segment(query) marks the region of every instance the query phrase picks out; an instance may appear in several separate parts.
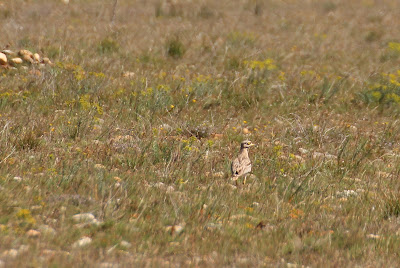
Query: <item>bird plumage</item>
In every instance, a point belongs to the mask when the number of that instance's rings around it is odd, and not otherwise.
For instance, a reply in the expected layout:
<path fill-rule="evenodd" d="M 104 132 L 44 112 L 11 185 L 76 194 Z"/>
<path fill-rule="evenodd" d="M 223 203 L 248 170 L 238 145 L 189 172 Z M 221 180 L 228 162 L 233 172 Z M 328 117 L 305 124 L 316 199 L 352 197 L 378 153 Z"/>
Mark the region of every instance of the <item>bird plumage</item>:
<path fill-rule="evenodd" d="M 233 160 L 231 165 L 232 177 L 235 180 L 242 176 L 245 176 L 251 172 L 252 166 L 251 161 L 248 154 L 248 150 L 251 146 L 255 146 L 251 142 L 251 141 L 246 140 L 241 143 L 241 147 L 238 156 Z"/>

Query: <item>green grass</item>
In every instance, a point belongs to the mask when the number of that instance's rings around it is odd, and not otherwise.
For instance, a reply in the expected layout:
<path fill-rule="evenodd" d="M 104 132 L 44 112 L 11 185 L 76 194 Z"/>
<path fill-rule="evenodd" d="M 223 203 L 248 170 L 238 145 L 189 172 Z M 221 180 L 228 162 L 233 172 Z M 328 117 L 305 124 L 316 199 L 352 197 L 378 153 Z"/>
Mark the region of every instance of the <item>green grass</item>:
<path fill-rule="evenodd" d="M 393 18 L 399 5 L 396 1 L 381 3 L 370 1 L 302 1 L 288 4 L 281 1 L 269 1 L 267 5 L 257 1 L 207 1 L 203 3 L 150 1 L 132 4 L 129 0 L 118 1 L 114 22 L 110 13 L 112 4 L 99 1 L 71 1 L 67 7 L 60 1 L 28 1 L 16 0 L 0 5 L 2 18 L 0 46 L 13 50 L 28 49 L 50 58 L 55 65 L 39 69 L 36 65 L 16 69 L 0 69 L 0 258 L 7 267 L 106 267 L 106 263 L 127 266 L 193 266 L 210 267 L 233 266 L 324 266 L 334 267 L 357 266 L 388 267 L 399 263 L 400 232 L 397 222 L 400 214 L 399 193 L 399 130 L 400 76 L 398 64 L 400 24 Z M 229 180 L 231 159 L 235 156 L 243 139 L 251 139 L 257 146 L 249 150 L 254 172 L 245 185 L 236 186 Z M 79 213 L 92 213 L 100 223 L 87 225 L 74 222 L 72 216 Z M 84 236 L 92 238 L 91 244 L 81 248 L 72 245 Z M 27 232 L 32 229 L 40 231 L 40 237 L 29 237 Z M 18 257 L 10 256 L 12 248 L 17 251 Z M 50 226 L 56 233 L 43 231 Z"/>

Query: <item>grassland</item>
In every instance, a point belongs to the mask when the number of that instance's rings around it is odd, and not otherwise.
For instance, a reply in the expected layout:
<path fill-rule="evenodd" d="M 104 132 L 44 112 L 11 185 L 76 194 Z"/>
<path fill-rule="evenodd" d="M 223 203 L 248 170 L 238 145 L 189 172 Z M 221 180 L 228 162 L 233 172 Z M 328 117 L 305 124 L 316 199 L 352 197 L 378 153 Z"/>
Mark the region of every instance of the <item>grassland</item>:
<path fill-rule="evenodd" d="M 394 0 L 326 1 L 268 1 L 137 1 L 119 0 L 114 11 L 114 1 L 73 0 L 67 5 L 60 1 L 14 1 L 0 1 L 0 47 L 13 50 L 28 49 L 50 58 L 55 64 L 41 69 L 34 65 L 24 68 L 0 69 L 0 267 L 154 267 L 165 266 L 236 267 L 272 266 L 277 267 L 385 267 L 398 266 L 400 241 L 400 139 L 398 122 L 400 97 L 400 37 L 399 2 Z M 229 180 L 230 160 L 237 153 L 240 142 L 247 137 L 258 145 L 250 151 L 254 173 L 245 184 L 236 186 Z M 77 219 L 72 216 L 88 212 L 96 218 Z M 83 236 L 92 239 L 86 246 L 76 244 Z"/>

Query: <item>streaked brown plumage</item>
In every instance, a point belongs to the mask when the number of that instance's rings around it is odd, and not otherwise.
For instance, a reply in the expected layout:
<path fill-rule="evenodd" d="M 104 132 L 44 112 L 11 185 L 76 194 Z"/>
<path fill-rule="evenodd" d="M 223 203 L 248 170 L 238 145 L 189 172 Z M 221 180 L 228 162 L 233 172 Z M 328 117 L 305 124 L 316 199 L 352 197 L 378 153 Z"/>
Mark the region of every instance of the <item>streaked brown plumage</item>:
<path fill-rule="evenodd" d="M 244 176 L 246 177 L 251 171 L 252 166 L 251 161 L 248 155 L 248 150 L 251 146 L 255 146 L 254 145 L 251 141 L 247 140 L 246 140 L 241 143 L 241 147 L 238 155 L 232 162 L 231 168 L 232 174 L 232 179 L 237 180 L 239 177 Z M 245 184 L 245 179 L 244 182 Z"/>

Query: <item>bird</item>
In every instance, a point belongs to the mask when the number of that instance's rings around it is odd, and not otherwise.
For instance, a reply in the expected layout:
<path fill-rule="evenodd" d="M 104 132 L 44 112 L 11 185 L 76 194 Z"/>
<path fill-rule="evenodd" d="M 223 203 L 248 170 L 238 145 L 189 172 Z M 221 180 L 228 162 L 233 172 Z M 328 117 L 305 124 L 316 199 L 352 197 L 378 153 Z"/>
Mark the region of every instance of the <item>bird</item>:
<path fill-rule="evenodd" d="M 240 177 L 244 176 L 244 179 L 243 184 L 245 184 L 247 175 L 251 172 L 252 166 L 248 153 L 249 148 L 255 145 L 249 140 L 245 140 L 241 142 L 241 145 L 240 150 L 238 156 L 232 161 L 231 168 L 232 174 L 232 178 L 235 182 Z"/>

